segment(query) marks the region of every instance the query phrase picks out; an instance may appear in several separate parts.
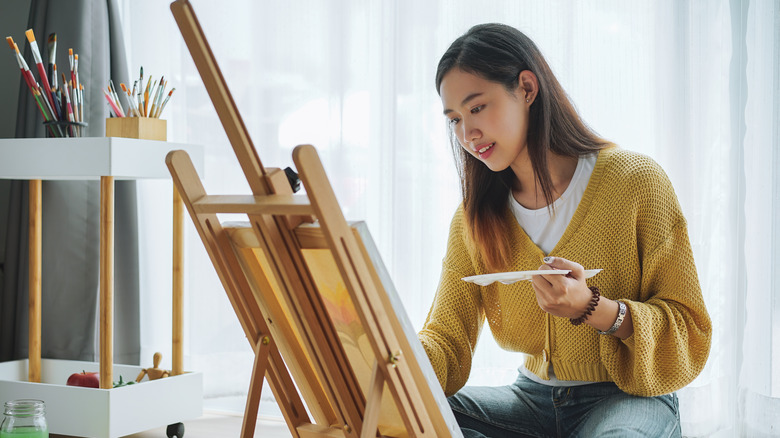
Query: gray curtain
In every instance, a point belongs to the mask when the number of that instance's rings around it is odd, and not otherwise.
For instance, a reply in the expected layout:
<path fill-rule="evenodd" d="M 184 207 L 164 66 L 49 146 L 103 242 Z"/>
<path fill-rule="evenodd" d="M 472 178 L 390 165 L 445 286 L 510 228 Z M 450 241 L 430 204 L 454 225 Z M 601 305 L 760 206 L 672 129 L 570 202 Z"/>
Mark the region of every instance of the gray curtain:
<path fill-rule="evenodd" d="M 99 263 L 99 181 L 43 181 L 42 356 L 48 358 L 95 361 L 98 355 L 97 346 Z M 85 86 L 85 120 L 89 125 L 86 136 L 101 137 L 105 135 L 105 120 L 109 114 L 101 90 L 112 78 L 115 84 L 129 83 L 127 61 L 116 0 L 32 0 L 28 24 L 34 31 L 44 60 L 48 57 L 46 43 L 48 34 L 57 33 L 57 65 L 60 72 L 68 70 L 68 48 L 79 54 L 79 79 Z M 19 359 L 27 356 L 28 245 L 27 238 L 28 203 L 27 181 L 13 181 L 5 205 L 0 205 L 0 214 L 7 214 L 5 257 L 0 294 L 0 360 Z M 115 278 L 114 363 L 138 364 L 140 347 L 136 186 L 134 181 L 117 181 L 115 188 Z M 27 88 L 24 84 L 20 90 L 16 138 L 45 137 L 42 119 Z M 24 42 L 26 60 L 32 68 L 34 64 L 28 43 L 21 37 L 16 39 L 21 51 Z"/>

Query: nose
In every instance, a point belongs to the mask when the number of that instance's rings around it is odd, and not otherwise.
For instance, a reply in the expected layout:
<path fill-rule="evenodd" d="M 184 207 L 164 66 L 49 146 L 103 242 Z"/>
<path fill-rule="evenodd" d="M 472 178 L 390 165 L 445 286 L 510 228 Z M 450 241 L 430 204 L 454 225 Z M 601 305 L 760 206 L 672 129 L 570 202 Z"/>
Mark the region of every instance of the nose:
<path fill-rule="evenodd" d="M 474 123 L 469 123 L 465 119 L 462 121 L 463 137 L 464 143 L 468 144 L 473 142 L 481 137 L 481 132 L 478 128 Z"/>

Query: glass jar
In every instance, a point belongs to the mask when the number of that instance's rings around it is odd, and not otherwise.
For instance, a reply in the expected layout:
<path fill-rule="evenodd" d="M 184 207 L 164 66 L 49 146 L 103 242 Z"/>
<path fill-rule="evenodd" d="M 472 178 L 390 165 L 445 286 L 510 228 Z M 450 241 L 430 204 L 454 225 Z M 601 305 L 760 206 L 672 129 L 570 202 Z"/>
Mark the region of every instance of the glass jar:
<path fill-rule="evenodd" d="M 15 400 L 4 403 L 4 416 L 2 424 L 0 424 L 0 438 L 48 438 L 48 426 L 44 415 L 45 411 L 45 406 L 43 401 L 37 400 Z"/>

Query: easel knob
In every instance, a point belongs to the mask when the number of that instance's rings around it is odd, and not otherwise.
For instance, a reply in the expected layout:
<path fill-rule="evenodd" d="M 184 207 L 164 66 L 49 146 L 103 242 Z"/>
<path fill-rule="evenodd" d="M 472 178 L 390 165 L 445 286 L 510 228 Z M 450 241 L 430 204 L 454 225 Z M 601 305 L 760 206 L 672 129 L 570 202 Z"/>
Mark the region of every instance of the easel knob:
<path fill-rule="evenodd" d="M 390 355 L 389 360 L 390 363 L 393 368 L 395 368 L 400 360 L 402 354 L 400 350 Z"/>
<path fill-rule="evenodd" d="M 300 188 L 301 181 L 297 173 L 290 167 L 286 167 L 284 170 L 286 176 L 294 193 L 298 191 Z"/>

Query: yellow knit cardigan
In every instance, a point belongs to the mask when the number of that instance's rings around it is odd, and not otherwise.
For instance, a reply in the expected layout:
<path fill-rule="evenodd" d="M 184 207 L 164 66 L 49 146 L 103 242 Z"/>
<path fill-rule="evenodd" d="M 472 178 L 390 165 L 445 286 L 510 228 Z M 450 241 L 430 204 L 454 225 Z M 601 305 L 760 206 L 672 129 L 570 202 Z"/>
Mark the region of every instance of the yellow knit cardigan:
<path fill-rule="evenodd" d="M 633 319 L 634 334 L 625 340 L 601 334 L 588 325 L 573 326 L 568 319 L 550 315 L 539 309 L 530 281 L 507 285 L 496 283 L 483 287 L 462 281 L 463 277 L 488 273 L 469 236 L 462 205 L 453 217 L 439 286 L 424 326 L 418 335 L 447 396 L 458 391 L 468 379 L 472 357 L 485 318 L 496 341 L 504 349 L 526 353 L 526 367 L 543 379 L 549 379 L 548 370 L 551 363 L 559 380 L 613 381 L 626 393 L 652 397 L 674 391 L 689 383 L 700 373 L 708 357 L 711 339 L 711 322 L 703 300 L 684 218 L 672 186 L 664 171 L 651 158 L 612 146 L 600 152 L 592 175 L 579 206 L 560 240 L 550 254 L 580 263 L 586 269 L 603 268 L 602 272 L 588 280 L 588 284 L 598 286 L 603 296 L 626 303 Z M 515 224 L 511 240 L 513 255 L 508 271 L 537 270 L 545 254 L 527 236 L 507 208 L 506 220 Z"/>

